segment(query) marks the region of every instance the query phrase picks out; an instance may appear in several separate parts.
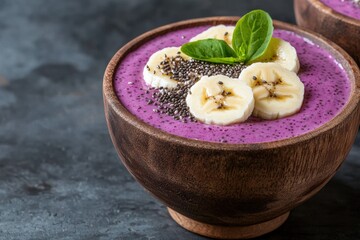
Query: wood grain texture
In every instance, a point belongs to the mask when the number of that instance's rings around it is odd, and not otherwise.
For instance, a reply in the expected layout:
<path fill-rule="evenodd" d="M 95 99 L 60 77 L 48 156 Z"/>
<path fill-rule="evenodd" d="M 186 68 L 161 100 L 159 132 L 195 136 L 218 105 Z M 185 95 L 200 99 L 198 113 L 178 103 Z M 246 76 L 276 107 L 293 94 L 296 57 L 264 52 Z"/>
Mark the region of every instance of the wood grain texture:
<path fill-rule="evenodd" d="M 239 239 L 240 236 L 243 239 L 247 239 L 257 237 L 264 234 L 268 233 L 282 225 L 287 219 L 289 215 L 289 212 L 286 213 L 268 221 L 248 226 L 225 226 L 213 225 L 199 222 L 182 215 L 175 211 L 168 209 L 171 216 L 177 223 L 183 227 L 188 230 L 196 233 L 202 235 L 213 238 L 228 239 Z"/>
<path fill-rule="evenodd" d="M 294 0 L 294 7 L 296 19 L 298 25 L 319 33 L 339 45 L 351 55 L 360 66 L 360 20 L 349 17 L 341 14 L 320 2 L 319 0 Z"/>
<path fill-rule="evenodd" d="M 274 21 L 275 27 L 292 31 L 304 36 L 329 51 L 347 71 L 351 82 L 351 97 L 340 114 L 330 121 L 313 131 L 300 136 L 280 141 L 257 144 L 236 144 L 214 143 L 192 140 L 169 134 L 146 124 L 130 113 L 119 101 L 115 93 L 113 83 L 114 75 L 117 65 L 128 53 L 149 39 L 173 30 L 191 26 L 225 24 L 235 24 L 239 17 L 213 17 L 179 22 L 158 28 L 144 34 L 130 42 L 118 51 L 110 62 L 106 70 L 103 83 L 103 90 L 105 114 L 112 141 L 122 161 L 131 174 L 152 194 L 171 209 L 188 218 L 206 224 L 224 226 L 249 226 L 272 220 L 288 212 L 318 192 L 333 176 L 349 152 L 359 127 L 360 111 L 360 73 L 356 64 L 349 55 L 336 45 L 329 42 L 319 35 L 310 33 L 292 25 Z M 259 232 L 253 236 L 263 234 Z"/>

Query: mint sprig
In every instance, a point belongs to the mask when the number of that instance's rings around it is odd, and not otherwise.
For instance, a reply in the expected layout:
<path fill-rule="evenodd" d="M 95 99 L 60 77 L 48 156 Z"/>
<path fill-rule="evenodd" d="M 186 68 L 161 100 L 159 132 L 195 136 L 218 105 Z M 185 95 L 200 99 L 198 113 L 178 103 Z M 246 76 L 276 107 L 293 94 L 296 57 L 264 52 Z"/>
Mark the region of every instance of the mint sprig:
<path fill-rule="evenodd" d="M 272 20 L 269 14 L 262 10 L 254 10 L 241 17 L 237 23 L 233 34 L 232 43 L 232 49 L 224 40 L 208 39 L 191 42 L 182 45 L 181 50 L 183 53 L 195 59 L 209 62 L 229 64 L 242 63 L 246 63 L 262 56 L 265 52 L 270 42 L 273 32 L 273 27 Z"/>

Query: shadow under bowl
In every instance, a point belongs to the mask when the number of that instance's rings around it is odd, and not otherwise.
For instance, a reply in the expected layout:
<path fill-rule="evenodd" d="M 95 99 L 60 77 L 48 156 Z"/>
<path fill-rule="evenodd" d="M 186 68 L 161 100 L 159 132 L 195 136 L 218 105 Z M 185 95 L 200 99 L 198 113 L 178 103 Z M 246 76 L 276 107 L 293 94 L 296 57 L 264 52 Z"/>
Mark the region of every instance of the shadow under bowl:
<path fill-rule="evenodd" d="M 341 48 L 319 36 L 285 23 L 274 21 L 275 28 L 292 31 L 309 39 L 331 53 L 347 72 L 351 82 L 351 90 L 350 97 L 345 107 L 335 118 L 313 131 L 300 136 L 274 142 L 250 144 L 237 144 L 215 143 L 194 140 L 172 135 L 146 124 L 128 111 L 119 100 L 114 89 L 114 77 L 118 65 L 127 54 L 152 38 L 174 30 L 195 26 L 225 24 L 234 25 L 239 17 L 213 17 L 179 22 L 161 27 L 146 33 L 131 41 L 117 52 L 110 62 L 106 70 L 103 83 L 103 90 L 105 113 L 109 131 L 114 145 L 124 165 L 140 184 L 167 206 L 173 219 L 186 229 L 199 234 L 216 238 L 250 238 L 259 236 L 278 228 L 286 219 L 290 210 L 307 200 L 316 193 L 330 180 L 346 157 L 354 141 L 359 126 L 360 112 L 359 100 L 360 96 L 360 73 L 355 63 Z"/>
<path fill-rule="evenodd" d="M 322 35 L 339 45 L 351 55 L 360 67 L 360 20 L 339 13 L 318 0 L 294 0 L 294 7 L 297 25 L 309 29 Z"/>

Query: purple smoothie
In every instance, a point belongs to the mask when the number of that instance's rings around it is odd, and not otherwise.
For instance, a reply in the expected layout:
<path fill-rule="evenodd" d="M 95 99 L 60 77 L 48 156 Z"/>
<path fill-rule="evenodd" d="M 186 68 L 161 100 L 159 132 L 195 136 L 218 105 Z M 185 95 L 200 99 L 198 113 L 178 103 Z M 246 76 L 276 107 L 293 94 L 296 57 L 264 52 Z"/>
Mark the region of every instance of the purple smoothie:
<path fill-rule="evenodd" d="M 352 18 L 360 20 L 360 4 L 355 3 L 353 0 L 320 0 L 321 2 L 331 8 L 337 12 Z"/>
<path fill-rule="evenodd" d="M 319 127 L 336 116 L 345 105 L 350 95 L 350 81 L 341 65 L 326 51 L 308 40 L 292 32 L 281 30 L 274 30 L 274 36 L 290 42 L 297 50 L 301 66 L 299 76 L 305 86 L 305 93 L 303 105 L 299 113 L 292 116 L 276 120 L 263 120 L 252 117 L 243 123 L 227 126 L 208 125 L 198 122 L 192 122 L 184 123 L 164 114 L 152 112 L 155 106 L 147 104 L 147 100 L 151 99 L 152 91 L 145 93 L 147 87 L 143 79 L 142 72 L 145 65 L 151 54 L 163 48 L 173 46 L 180 46 L 194 36 L 211 26 L 201 26 L 174 31 L 155 38 L 142 45 L 127 55 L 118 66 L 115 77 L 114 83 L 117 96 L 124 106 L 134 115 L 146 123 L 168 133 L 187 138 L 211 142 L 244 143 L 251 143 L 270 142 L 289 138 L 307 133 Z"/>

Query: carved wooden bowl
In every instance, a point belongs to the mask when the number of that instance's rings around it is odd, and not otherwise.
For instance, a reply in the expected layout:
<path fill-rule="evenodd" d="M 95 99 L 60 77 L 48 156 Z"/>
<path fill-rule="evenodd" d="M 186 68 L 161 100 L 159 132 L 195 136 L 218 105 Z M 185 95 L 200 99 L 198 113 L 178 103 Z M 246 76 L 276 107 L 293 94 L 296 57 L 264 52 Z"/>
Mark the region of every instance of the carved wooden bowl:
<path fill-rule="evenodd" d="M 360 67 L 360 20 L 349 17 L 335 11 L 318 0 L 294 0 L 294 5 L 296 20 L 298 25 L 317 32 L 339 45 L 353 57 Z"/>
<path fill-rule="evenodd" d="M 351 97 L 342 111 L 333 119 L 312 132 L 296 137 L 275 142 L 252 144 L 232 144 L 207 142 L 188 139 L 169 134 L 144 123 L 129 112 L 118 99 L 114 90 L 114 76 L 118 63 L 131 51 L 150 39 L 173 30 L 191 26 L 226 24 L 235 24 L 239 17 L 215 17 L 184 21 L 164 26 L 150 31 L 131 41 L 118 51 L 111 60 L 106 70 L 103 83 L 103 90 L 105 113 L 112 141 L 124 165 L 140 184 L 167 206 L 173 219 L 186 229 L 205 236 L 231 239 L 256 237 L 276 229 L 287 219 L 290 210 L 307 200 L 316 193 L 330 180 L 346 157 L 354 141 L 359 126 L 360 112 L 360 73 L 354 61 L 341 48 L 319 36 L 312 34 L 295 26 L 276 21 L 274 23 L 275 27 L 292 31 L 304 36 L 326 49 L 340 62 L 348 73 L 351 83 Z"/>

